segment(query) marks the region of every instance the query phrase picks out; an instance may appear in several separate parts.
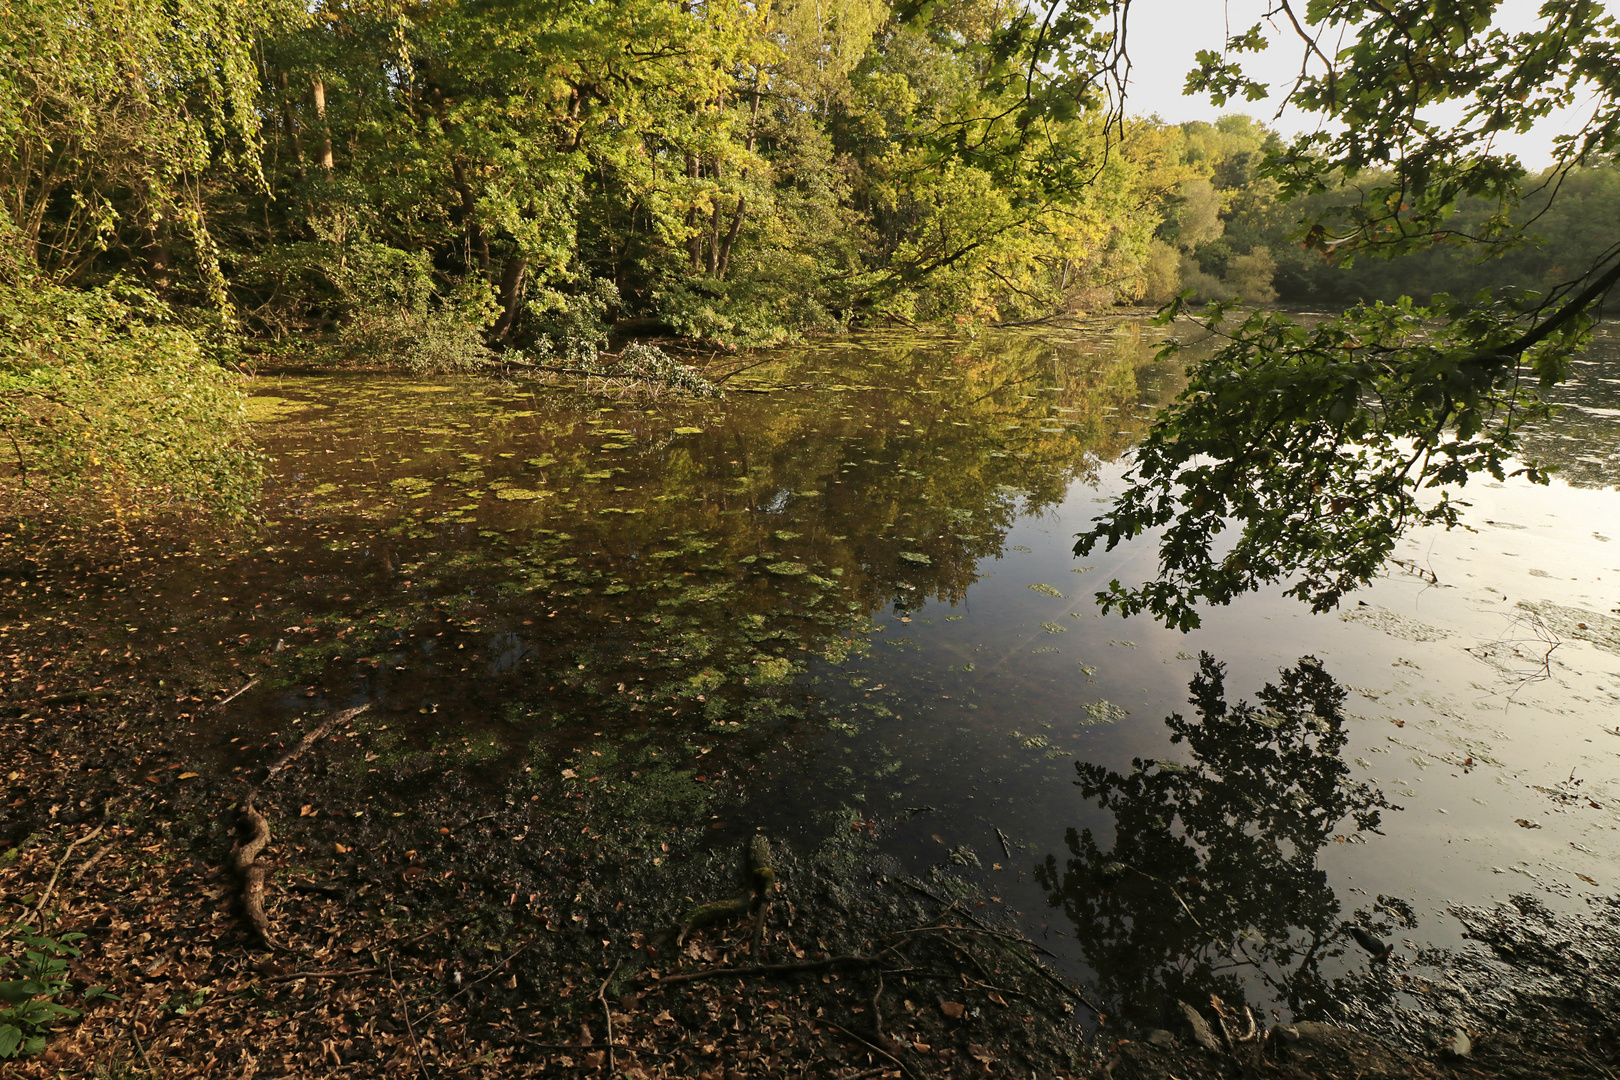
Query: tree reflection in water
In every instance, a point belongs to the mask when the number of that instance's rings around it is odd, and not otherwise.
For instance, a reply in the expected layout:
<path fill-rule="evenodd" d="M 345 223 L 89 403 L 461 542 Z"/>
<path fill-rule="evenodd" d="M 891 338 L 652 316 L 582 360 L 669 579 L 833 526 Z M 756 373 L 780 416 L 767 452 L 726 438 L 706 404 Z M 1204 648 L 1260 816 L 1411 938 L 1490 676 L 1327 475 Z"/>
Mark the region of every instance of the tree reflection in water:
<path fill-rule="evenodd" d="M 1346 740 L 1342 707 L 1346 692 L 1313 657 L 1305 657 L 1258 693 L 1258 704 L 1226 702 L 1223 666 L 1206 652 L 1189 687 L 1197 718 L 1168 717 L 1172 743 L 1188 745 L 1190 762 L 1136 759 L 1127 776 L 1084 761 L 1076 764 L 1083 795 L 1114 815 L 1113 845 L 1105 849 L 1090 829 L 1067 831 L 1068 858 L 1061 867 L 1052 855 L 1037 872 L 1051 904 L 1065 909 L 1100 987 L 1128 1021 L 1156 1026 L 1176 999 L 1205 1004 L 1213 993 L 1229 1005 L 1242 1005 L 1257 989 L 1301 1018 L 1322 1012 L 1330 987 L 1323 961 L 1343 954 L 1348 935 L 1338 898 L 1318 864 L 1318 851 L 1329 842 L 1352 842 L 1361 832 L 1378 832 L 1381 809 L 1392 808 L 1380 790 L 1354 778 L 1340 756 Z"/>

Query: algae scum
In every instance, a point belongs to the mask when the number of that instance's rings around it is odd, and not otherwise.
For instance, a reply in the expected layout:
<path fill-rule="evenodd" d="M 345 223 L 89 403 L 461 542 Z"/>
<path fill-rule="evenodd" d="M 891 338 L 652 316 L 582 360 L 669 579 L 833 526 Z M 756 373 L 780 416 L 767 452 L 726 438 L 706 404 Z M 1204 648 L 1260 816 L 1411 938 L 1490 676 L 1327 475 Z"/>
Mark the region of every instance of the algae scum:
<path fill-rule="evenodd" d="M 877 336 L 781 354 L 732 378 L 723 402 L 605 400 L 571 388 L 365 376 L 260 378 L 253 407 L 275 475 L 261 528 L 126 569 L 126 581 L 54 610 L 108 657 L 153 679 L 203 669 L 222 691 L 263 677 L 223 713 L 186 694 L 169 707 L 222 772 L 250 767 L 257 742 L 323 710 L 370 702 L 369 748 L 354 784 L 456 768 L 495 797 L 521 771 L 578 808 L 582 835 L 610 834 L 656 867 L 668 857 L 661 831 L 702 825 L 719 845 L 761 828 L 803 847 L 839 830 L 913 872 L 946 865 L 980 890 L 972 903 L 1010 919 L 1128 1016 L 1154 1023 L 1166 991 L 1319 1013 L 1368 960 L 1348 924 L 1411 949 L 1460 940 L 1447 908 L 1531 891 L 1562 911 L 1616 892 L 1620 671 L 1620 435 L 1615 352 L 1606 339 L 1588 357 L 1565 414 L 1532 441 L 1582 485 L 1470 487 L 1475 532 L 1413 535 L 1393 572 L 1326 616 L 1269 595 L 1216 611 L 1190 636 L 1097 613 L 1090 596 L 1110 580 L 1152 576 L 1155 553 L 1145 544 L 1076 562 L 1071 538 L 1121 484 L 1120 457 L 1177 389 L 1177 367 L 1154 361 L 1151 329 L 1127 322 L 1087 334 L 948 340 Z"/>

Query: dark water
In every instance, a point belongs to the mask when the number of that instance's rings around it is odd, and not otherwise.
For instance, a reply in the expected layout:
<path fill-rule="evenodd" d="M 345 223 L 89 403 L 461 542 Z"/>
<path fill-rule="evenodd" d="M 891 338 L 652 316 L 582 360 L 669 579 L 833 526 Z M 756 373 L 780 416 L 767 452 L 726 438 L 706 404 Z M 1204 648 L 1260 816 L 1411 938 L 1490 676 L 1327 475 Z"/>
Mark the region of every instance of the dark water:
<path fill-rule="evenodd" d="M 613 400 L 573 390 L 369 376 L 259 380 L 255 406 L 275 475 L 262 527 L 192 551 L 171 550 L 105 579 L 60 582 L 53 616 L 154 678 L 267 679 L 194 737 L 221 770 L 257 761 L 239 748 L 313 710 L 370 700 L 389 723 L 394 764 L 443 757 L 489 772 L 528 767 L 572 783 L 650 776 L 721 839 L 761 826 L 808 844 L 831 829 L 862 831 L 913 872 L 944 862 L 978 883 L 985 907 L 1009 912 L 1066 967 L 1141 1017 L 1166 986 L 1309 1012 L 1367 958 L 1343 932 L 1348 920 L 1414 945 L 1457 943 L 1446 907 L 1534 891 L 1556 907 L 1616 892 L 1620 786 L 1620 352 L 1605 338 L 1580 367 L 1564 413 L 1532 440 L 1574 483 L 1472 485 L 1471 532 L 1413 534 L 1390 573 L 1326 616 L 1267 594 L 1213 612 L 1188 636 L 1094 611 L 1094 590 L 1156 572 L 1146 545 L 1075 561 L 1071 539 L 1121 485 L 1121 455 L 1178 387 L 1179 369 L 1153 360 L 1152 329 L 1132 321 L 1064 337 L 1004 335 L 958 340 L 873 336 L 779 355 L 735 378 L 724 402 Z M 199 696 L 179 696 L 173 711 L 202 723 Z"/>

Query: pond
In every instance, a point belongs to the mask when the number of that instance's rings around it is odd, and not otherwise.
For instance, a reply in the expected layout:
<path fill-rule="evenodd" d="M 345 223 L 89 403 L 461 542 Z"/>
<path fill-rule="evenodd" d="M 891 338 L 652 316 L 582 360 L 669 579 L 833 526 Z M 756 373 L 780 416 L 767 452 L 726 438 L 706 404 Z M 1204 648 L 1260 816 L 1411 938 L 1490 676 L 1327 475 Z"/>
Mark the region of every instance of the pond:
<path fill-rule="evenodd" d="M 1144 543 L 1076 560 L 1072 540 L 1122 486 L 1123 455 L 1180 385 L 1179 365 L 1155 360 L 1155 328 L 1128 318 L 1080 332 L 941 338 L 872 334 L 742 361 L 723 401 L 612 399 L 566 387 L 357 374 L 258 378 L 252 408 L 274 474 L 258 525 L 227 536 L 137 546 L 107 572 L 25 571 L 10 581 L 12 628 L 51 619 L 109 664 L 170 685 L 253 686 L 220 714 L 187 692 L 165 707 L 188 725 L 189 752 L 227 773 L 257 763 L 248 748 L 309 714 L 367 701 L 382 719 L 376 780 L 452 761 L 491 781 L 520 769 L 592 795 L 599 830 L 660 800 L 728 844 L 760 827 L 801 845 L 837 830 L 861 835 L 908 873 L 944 864 L 979 886 L 981 908 L 1004 914 L 1129 1017 L 1152 1022 L 1165 989 L 1309 1012 L 1370 960 L 1350 922 L 1403 949 L 1460 943 L 1451 908 L 1532 893 L 1561 911 L 1620 893 L 1620 344 L 1602 335 L 1532 446 L 1565 480 L 1470 484 L 1469 530 L 1414 532 L 1385 576 L 1321 616 L 1274 592 L 1215 610 L 1189 635 L 1097 612 L 1094 591 L 1155 574 L 1155 552 Z"/>

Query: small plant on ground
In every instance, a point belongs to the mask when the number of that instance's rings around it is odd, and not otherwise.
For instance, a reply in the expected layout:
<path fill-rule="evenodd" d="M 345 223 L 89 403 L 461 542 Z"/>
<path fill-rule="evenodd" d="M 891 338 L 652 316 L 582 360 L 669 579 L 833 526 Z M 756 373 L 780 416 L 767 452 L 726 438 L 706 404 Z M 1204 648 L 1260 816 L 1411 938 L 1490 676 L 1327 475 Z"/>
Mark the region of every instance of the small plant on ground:
<path fill-rule="evenodd" d="M 60 1004 L 59 1000 L 71 993 L 67 975 L 68 960 L 83 955 L 72 943 L 85 937 L 79 933 L 64 933 L 55 938 L 33 933 L 25 926 L 18 924 L 9 928 L 0 939 L 0 976 L 16 976 L 8 981 L 0 979 L 0 1060 L 39 1054 L 46 1045 L 48 1031 L 57 1021 L 77 1018 L 82 1011 Z M 86 1002 L 99 997 L 114 997 L 105 986 L 91 986 L 82 995 Z M 4 955 L 21 946 L 21 955 Z"/>

